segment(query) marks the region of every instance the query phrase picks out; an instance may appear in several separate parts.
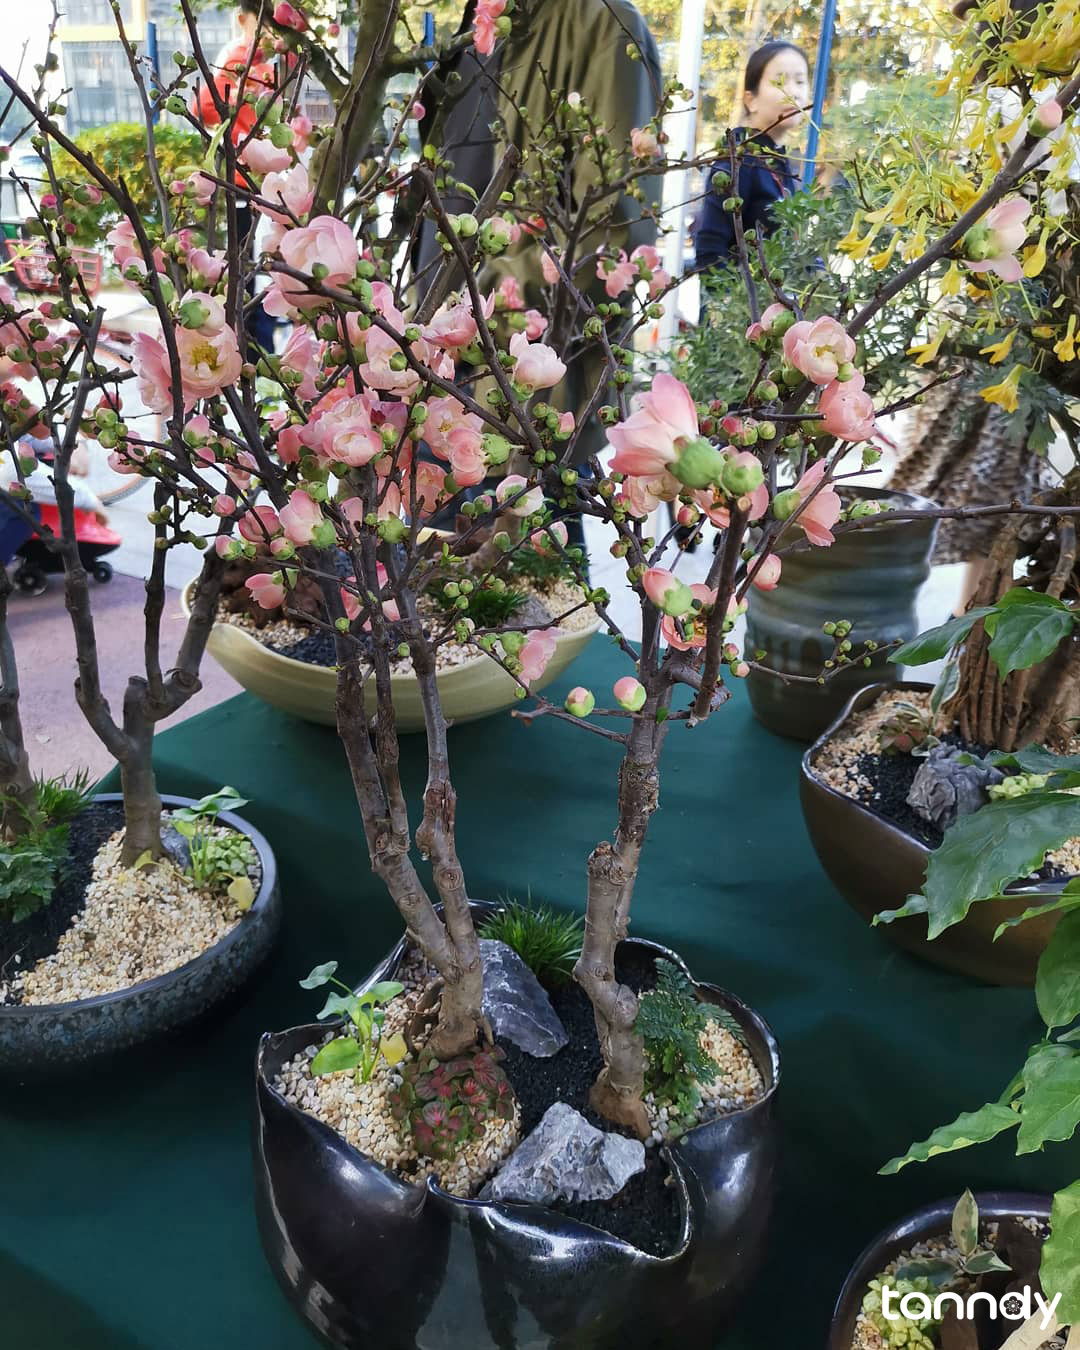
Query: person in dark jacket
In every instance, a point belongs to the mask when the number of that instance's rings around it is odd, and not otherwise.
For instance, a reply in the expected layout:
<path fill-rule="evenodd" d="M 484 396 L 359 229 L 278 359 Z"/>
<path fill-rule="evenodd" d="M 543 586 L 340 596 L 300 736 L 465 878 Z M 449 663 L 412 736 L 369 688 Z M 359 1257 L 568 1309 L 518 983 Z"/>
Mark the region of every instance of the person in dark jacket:
<path fill-rule="evenodd" d="M 759 48 L 749 57 L 744 78 L 744 128 L 740 129 L 747 146 L 740 164 L 737 194 L 742 200 L 742 221 L 744 230 L 754 229 L 769 234 L 775 226 L 771 213 L 774 203 L 798 190 L 801 182 L 785 153 L 783 140 L 802 126 L 809 98 L 809 70 L 806 55 L 790 41 L 772 41 Z M 732 194 L 731 186 L 713 185 L 717 174 L 730 175 L 730 165 L 721 159 L 709 173 L 703 205 L 694 230 L 696 267 L 702 271 L 728 261 L 735 249 L 734 221 L 731 212 L 723 210 L 723 201 Z"/>

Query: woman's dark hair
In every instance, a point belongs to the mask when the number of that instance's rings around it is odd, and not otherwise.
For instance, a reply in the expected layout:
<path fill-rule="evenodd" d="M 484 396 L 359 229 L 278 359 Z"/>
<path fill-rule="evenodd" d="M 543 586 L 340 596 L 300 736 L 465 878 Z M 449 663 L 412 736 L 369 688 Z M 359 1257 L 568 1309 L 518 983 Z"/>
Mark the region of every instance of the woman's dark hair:
<path fill-rule="evenodd" d="M 265 11 L 265 15 L 268 19 L 272 11 L 271 5 L 267 3 L 264 4 L 264 0 L 237 0 L 237 7 L 241 12 L 253 15 L 258 18 L 260 14 Z"/>
<path fill-rule="evenodd" d="M 764 44 L 753 52 L 747 62 L 744 78 L 744 90 L 751 93 L 757 93 L 764 72 L 771 60 L 782 51 L 787 50 L 793 51 L 802 57 L 809 67 L 809 60 L 805 52 L 795 43 L 785 40 L 774 40 Z"/>

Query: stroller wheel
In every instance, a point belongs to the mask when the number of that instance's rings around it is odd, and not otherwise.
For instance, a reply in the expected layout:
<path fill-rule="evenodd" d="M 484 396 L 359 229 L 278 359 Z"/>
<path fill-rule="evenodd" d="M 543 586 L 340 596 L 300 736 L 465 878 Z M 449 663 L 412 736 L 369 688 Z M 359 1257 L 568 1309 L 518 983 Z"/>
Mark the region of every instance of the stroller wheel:
<path fill-rule="evenodd" d="M 35 597 L 44 594 L 47 589 L 47 581 L 44 573 L 31 566 L 24 564 L 17 569 L 13 579 L 20 592 L 28 596 Z"/>
<path fill-rule="evenodd" d="M 97 561 L 93 567 L 93 575 L 95 580 L 100 584 L 104 584 L 110 581 L 114 575 L 114 571 L 112 565 L 104 561 Z"/>

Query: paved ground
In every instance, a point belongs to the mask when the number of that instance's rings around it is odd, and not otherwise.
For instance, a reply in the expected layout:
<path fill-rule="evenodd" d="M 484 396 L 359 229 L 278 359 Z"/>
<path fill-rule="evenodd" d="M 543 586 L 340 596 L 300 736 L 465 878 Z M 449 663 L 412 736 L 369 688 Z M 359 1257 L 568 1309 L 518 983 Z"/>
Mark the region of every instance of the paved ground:
<path fill-rule="evenodd" d="M 59 577 L 53 577 L 46 593 L 35 599 L 16 594 L 10 602 L 9 617 L 19 665 L 24 732 L 34 772 L 53 776 L 85 766 L 96 779 L 112 767 L 113 760 L 89 727 L 74 701 L 74 644 Z M 126 677 L 141 667 L 143 581 L 118 572 L 109 584 L 93 587 L 94 613 L 103 684 L 115 715 L 119 716 Z M 238 685 L 208 656 L 202 670 L 203 689 L 177 715 L 160 725 L 169 726 L 240 691 Z M 163 627 L 163 653 L 174 651 L 183 625 L 177 592 L 170 590 Z"/>

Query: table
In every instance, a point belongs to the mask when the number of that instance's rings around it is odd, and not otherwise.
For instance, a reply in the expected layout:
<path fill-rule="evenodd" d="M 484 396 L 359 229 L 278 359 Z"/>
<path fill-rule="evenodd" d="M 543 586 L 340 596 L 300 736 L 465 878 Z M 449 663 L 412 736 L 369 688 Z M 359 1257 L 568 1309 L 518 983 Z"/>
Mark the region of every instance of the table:
<path fill-rule="evenodd" d="M 196 796 L 228 782 L 253 800 L 243 813 L 270 838 L 280 867 L 287 916 L 278 949 L 254 984 L 212 1023 L 55 1085 L 0 1084 L 0 1345 L 15 1350 L 214 1350 L 249 1344 L 264 1350 L 312 1350 L 316 1343 L 279 1292 L 260 1250 L 253 1214 L 249 1145 L 254 1048 L 260 1032 L 310 1020 L 320 1000 L 296 984 L 317 962 L 337 958 L 346 978 L 360 978 L 400 935 L 396 912 L 370 873 L 343 755 L 331 730 L 298 722 L 243 694 L 159 736 L 157 759 L 161 790 Z M 1005 1140 L 878 1178 L 877 1167 L 935 1126 L 998 1095 L 1041 1030 L 1030 992 L 986 987 L 917 962 L 896 950 L 847 908 L 820 870 L 805 833 L 797 798 L 799 747 L 760 728 L 739 689 L 731 703 L 696 731 L 674 726 L 668 741 L 660 809 L 653 821 L 634 904 L 633 931 L 678 949 L 699 977 L 725 985 L 757 1008 L 774 1027 L 782 1053 L 783 1176 L 768 1261 L 738 1325 L 715 1350 L 810 1350 L 822 1344 L 834 1297 L 853 1259 L 875 1231 L 921 1203 L 970 1187 L 1051 1189 L 1080 1175 L 1080 1149 L 1073 1143 L 1018 1161 Z M 528 726 L 507 716 L 450 729 L 450 748 L 459 800 L 458 844 L 472 896 L 518 895 L 581 908 L 587 852 L 613 825 L 617 747 L 554 719 Z M 608 642 L 597 638 L 562 683 L 590 685 L 602 699 L 625 667 Z M 402 776 L 414 802 L 424 781 L 422 738 L 406 737 Z"/>

